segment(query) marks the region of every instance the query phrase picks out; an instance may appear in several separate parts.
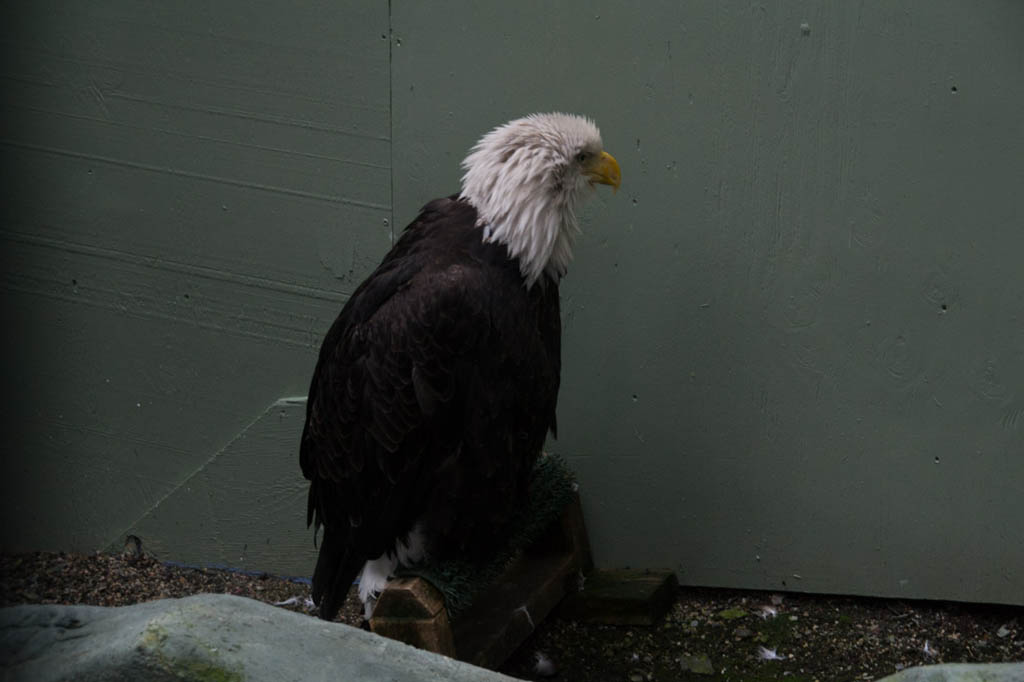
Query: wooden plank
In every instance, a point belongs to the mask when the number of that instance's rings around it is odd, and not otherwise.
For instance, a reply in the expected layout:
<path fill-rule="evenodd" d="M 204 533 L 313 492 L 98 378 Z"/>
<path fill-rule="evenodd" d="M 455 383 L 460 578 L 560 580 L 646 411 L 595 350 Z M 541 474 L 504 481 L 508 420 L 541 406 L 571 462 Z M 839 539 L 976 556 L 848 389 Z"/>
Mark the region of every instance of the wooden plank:
<path fill-rule="evenodd" d="M 559 608 L 559 617 L 583 622 L 622 625 L 652 625 L 662 618 L 673 602 L 678 584 L 675 574 L 669 570 L 598 570 L 587 576 L 583 589 L 569 596 Z"/>
<path fill-rule="evenodd" d="M 427 581 L 418 577 L 407 577 L 393 580 L 381 595 L 370 623 L 372 631 L 388 638 L 402 641 L 415 647 L 452 657 L 457 655 L 451 626 L 442 594 Z"/>
<path fill-rule="evenodd" d="M 458 658 L 482 667 L 497 667 L 533 632 L 536 627 L 551 611 L 566 593 L 566 578 L 572 574 L 573 557 L 564 554 L 551 557 L 524 557 L 515 563 L 480 602 L 463 614 L 455 624 L 455 635 Z"/>
<path fill-rule="evenodd" d="M 379 634 L 488 668 L 498 668 L 553 610 L 567 593 L 576 589 L 581 575 L 593 565 L 578 497 L 567 505 L 557 523 L 508 567 L 488 591 L 456 619 L 450 621 L 439 591 L 420 577 L 393 580 L 382 594 L 371 619 L 371 629 Z"/>
<path fill-rule="evenodd" d="M 566 508 L 558 522 L 516 561 L 512 564 L 487 595 L 460 617 L 454 625 L 457 650 L 460 659 L 482 667 L 497 668 L 522 643 L 578 583 L 578 576 L 593 564 L 578 496 Z"/>

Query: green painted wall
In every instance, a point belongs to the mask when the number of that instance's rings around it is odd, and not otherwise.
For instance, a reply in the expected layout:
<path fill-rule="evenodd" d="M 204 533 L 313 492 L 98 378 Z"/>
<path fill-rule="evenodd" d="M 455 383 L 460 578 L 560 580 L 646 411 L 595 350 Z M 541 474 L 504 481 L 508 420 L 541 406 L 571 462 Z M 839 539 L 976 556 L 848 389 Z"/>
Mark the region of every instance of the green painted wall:
<path fill-rule="evenodd" d="M 396 219 L 406 220 L 425 199 L 457 188 L 460 158 L 479 135 L 495 123 L 536 110 L 561 109 L 592 114 L 622 166 L 624 185 L 616 196 L 604 194 L 592 205 L 563 291 L 564 359 L 559 441 L 549 447 L 568 456 L 578 473 L 596 560 L 600 565 L 673 566 L 683 583 L 1024 603 L 1024 284 L 1024 4 L 1017 2 L 724 2 L 490 3 L 393 3 L 394 206 Z"/>
<path fill-rule="evenodd" d="M 0 406 L 0 424 L 10 435 L 0 472 L 3 549 L 116 547 L 130 529 L 163 558 L 308 575 L 314 560 L 296 454 L 303 396 L 320 339 L 345 297 L 389 247 L 393 216 L 401 228 L 428 199 L 456 191 L 464 152 L 489 127 L 527 112 L 556 109 L 592 114 L 622 166 L 625 186 L 589 205 L 576 259 L 563 286 L 565 364 L 556 451 L 569 457 L 578 473 L 598 564 L 674 567 L 683 583 L 1024 603 L 1024 495 L 1024 116 L 1024 5 L 1011 0 L 910 2 L 468 3 L 141 4 L 107 0 L 84 7 L 39 2 L 0 22 L 4 58 L 2 271 L 4 373 L 12 399 Z"/>
<path fill-rule="evenodd" d="M 6 550 L 120 548 L 125 531 L 141 529 L 147 547 L 167 558 L 251 565 L 242 548 L 260 543 L 264 559 L 288 554 L 289 542 L 313 549 L 306 533 L 294 437 L 276 452 L 239 451 L 239 435 L 281 397 L 305 394 L 320 339 L 347 295 L 374 266 L 391 241 L 389 76 L 387 3 L 348 2 L 278 3 L 137 2 L 110 0 L 94 3 L 37 2 L 5 5 L 0 35 L 3 52 L 2 209 L 0 215 L 4 333 L 0 338 L 7 398 L 0 409 L 5 442 L 0 478 L 1 546 Z M 230 494 L 212 494 L 172 518 L 161 534 L 146 533 L 154 515 L 164 520 L 223 453 L 254 459 L 253 467 L 235 466 Z M 266 461 L 277 461 L 272 479 L 288 481 L 293 503 L 287 513 L 275 505 L 260 511 L 251 504 L 266 497 Z M 239 550 L 202 554 L 225 539 L 238 539 Z"/>

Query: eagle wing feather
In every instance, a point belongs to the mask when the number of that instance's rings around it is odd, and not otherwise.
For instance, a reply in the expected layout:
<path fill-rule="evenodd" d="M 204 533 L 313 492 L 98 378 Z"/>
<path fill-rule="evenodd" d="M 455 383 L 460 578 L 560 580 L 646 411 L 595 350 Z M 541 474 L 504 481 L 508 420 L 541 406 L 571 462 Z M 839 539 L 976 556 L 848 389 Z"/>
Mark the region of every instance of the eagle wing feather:
<path fill-rule="evenodd" d="M 519 271 L 500 245 L 482 244 L 472 207 L 448 198 L 429 205 L 376 270 L 353 295 L 325 337 L 310 388 L 299 460 L 310 485 L 307 522 L 325 530 L 313 582 L 313 596 L 325 617 L 332 618 L 364 562 L 388 552 L 419 523 L 427 523 L 437 539 L 457 530 L 465 536 L 447 538 L 450 543 L 476 546 L 499 527 L 519 493 L 549 428 L 553 428 L 558 384 L 558 287 L 524 289 Z"/>

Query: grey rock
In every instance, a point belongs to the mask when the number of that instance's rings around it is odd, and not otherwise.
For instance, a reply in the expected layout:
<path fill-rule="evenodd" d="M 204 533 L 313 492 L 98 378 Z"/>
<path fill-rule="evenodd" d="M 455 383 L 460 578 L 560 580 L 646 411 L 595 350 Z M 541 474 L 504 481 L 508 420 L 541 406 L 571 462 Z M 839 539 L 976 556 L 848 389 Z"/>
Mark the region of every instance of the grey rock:
<path fill-rule="evenodd" d="M 916 667 L 904 670 L 878 681 L 881 682 L 1024 682 L 1024 663 L 1007 663 L 1003 664 L 946 664 Z"/>
<path fill-rule="evenodd" d="M 82 606 L 19 606 L 0 609 L 0 678 L 7 681 L 60 682 L 89 682 L 126 680 L 248 682 L 303 680 L 418 682 L 449 680 L 460 682 L 508 682 L 512 678 L 421 650 L 339 623 L 329 623 L 244 598 L 227 595 L 199 595 L 193 597 L 155 601 L 127 607 L 113 608 Z"/>
<path fill-rule="evenodd" d="M 698 655 L 689 655 L 683 656 L 680 660 L 681 667 L 684 672 L 690 672 L 700 675 L 713 675 L 715 671 L 713 666 L 708 656 L 704 654 Z"/>

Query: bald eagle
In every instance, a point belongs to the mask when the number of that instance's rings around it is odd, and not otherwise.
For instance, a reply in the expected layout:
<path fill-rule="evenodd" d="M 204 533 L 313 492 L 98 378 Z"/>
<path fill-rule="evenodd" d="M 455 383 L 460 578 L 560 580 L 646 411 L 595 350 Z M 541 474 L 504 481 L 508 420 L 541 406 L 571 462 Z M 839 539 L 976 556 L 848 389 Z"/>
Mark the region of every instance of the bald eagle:
<path fill-rule="evenodd" d="M 311 588 L 321 619 L 333 620 L 357 575 L 367 619 L 381 590 L 399 565 L 450 557 L 479 558 L 500 544 L 512 510 L 524 499 L 529 477 L 549 430 L 556 432 L 555 410 L 560 378 L 560 321 L 558 285 L 568 266 L 578 228 L 576 209 L 597 182 L 619 188 L 621 171 L 615 159 L 603 149 L 599 130 L 591 120 L 573 114 L 533 114 L 498 127 L 481 138 L 465 159 L 461 193 L 427 203 L 373 273 L 356 289 L 325 336 L 309 389 L 306 419 L 300 446 L 300 468 L 310 483 L 306 523 L 324 531 Z"/>

